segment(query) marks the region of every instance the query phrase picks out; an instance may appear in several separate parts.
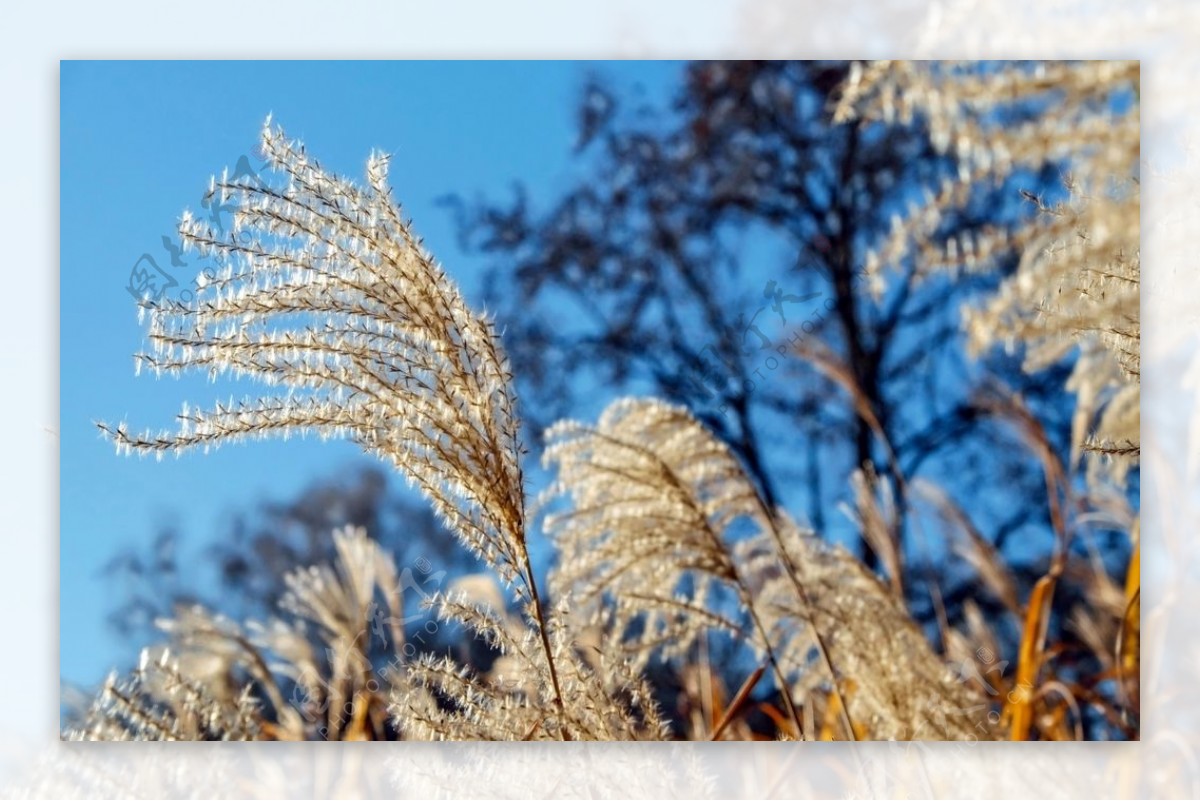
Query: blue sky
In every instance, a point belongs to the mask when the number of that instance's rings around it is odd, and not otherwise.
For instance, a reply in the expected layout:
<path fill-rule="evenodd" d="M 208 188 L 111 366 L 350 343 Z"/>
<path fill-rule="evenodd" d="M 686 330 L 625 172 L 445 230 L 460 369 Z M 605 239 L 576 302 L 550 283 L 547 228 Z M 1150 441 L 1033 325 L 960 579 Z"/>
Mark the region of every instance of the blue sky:
<path fill-rule="evenodd" d="M 230 511 L 251 507 L 264 497 L 288 499 L 309 483 L 370 461 L 349 443 L 269 442 L 156 461 L 119 457 L 97 434 L 94 420 L 128 421 L 134 429 L 170 427 L 185 398 L 194 405 L 245 394 L 250 387 L 134 376 L 132 356 L 145 341 L 127 285 L 131 269 L 145 252 L 184 287 L 196 272 L 190 266 L 174 267 L 161 242 L 185 207 L 197 212 L 210 175 L 252 153 L 267 113 L 332 169 L 357 178 L 371 149 L 393 152 L 391 181 L 421 235 L 472 298 L 482 263 L 459 252 L 451 213 L 436 200 L 449 193 L 506 197 L 515 180 L 527 184 L 535 201 L 570 185 L 576 99 L 589 72 L 596 71 L 623 87 L 644 86 L 651 97 L 660 97 L 680 68 L 672 62 L 65 62 L 61 66 L 61 407 L 60 675 L 68 682 L 90 684 L 131 657 L 105 629 L 104 618 L 116 600 L 99 570 L 120 548 L 151 541 L 162 523 L 173 522 L 192 541 L 215 534 Z"/>

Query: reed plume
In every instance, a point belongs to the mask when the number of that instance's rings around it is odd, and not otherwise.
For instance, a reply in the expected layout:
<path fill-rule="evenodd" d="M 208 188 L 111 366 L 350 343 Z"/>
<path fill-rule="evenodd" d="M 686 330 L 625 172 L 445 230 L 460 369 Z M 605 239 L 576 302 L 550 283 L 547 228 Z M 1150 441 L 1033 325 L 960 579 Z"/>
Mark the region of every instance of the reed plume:
<path fill-rule="evenodd" d="M 612 635 L 640 658 L 689 659 L 702 639 L 717 631 L 745 641 L 772 669 L 799 736 L 813 733 L 796 706 L 829 706 L 841 720 L 840 737 L 851 739 L 990 737 L 985 705 L 976 703 L 931 649 L 900 603 L 879 580 L 842 549 L 829 546 L 793 524 L 781 510 L 768 509 L 732 452 L 682 408 L 652 400 L 626 399 L 611 404 L 593 427 L 567 421 L 548 431 L 547 463 L 558 467 L 558 481 L 542 502 L 567 499 L 568 507 L 548 514 L 547 523 L 563 555 L 551 583 L 557 593 L 603 611 L 605 598 L 616 607 L 608 623 Z"/>

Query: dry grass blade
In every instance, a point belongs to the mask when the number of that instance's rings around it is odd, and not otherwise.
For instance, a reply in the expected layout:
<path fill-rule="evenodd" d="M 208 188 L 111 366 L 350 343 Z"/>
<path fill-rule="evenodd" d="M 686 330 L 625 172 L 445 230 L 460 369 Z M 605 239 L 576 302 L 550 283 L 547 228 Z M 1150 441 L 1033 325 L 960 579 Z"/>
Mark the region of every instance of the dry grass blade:
<path fill-rule="evenodd" d="M 747 678 L 724 711 L 721 717 L 713 728 L 709 740 L 714 741 L 719 741 L 724 733 L 726 728 L 732 723 L 745 707 L 750 695 L 765 672 L 769 665 L 765 663 L 755 669 Z"/>
<path fill-rule="evenodd" d="M 1021 610 L 1015 579 L 1011 571 L 993 545 L 985 538 L 962 508 L 957 504 L 940 488 L 930 482 L 917 479 L 912 484 L 913 494 L 923 498 L 932 504 L 943 518 L 965 536 L 952 539 L 952 549 L 972 567 L 986 586 L 1015 615 L 1020 616 Z"/>
<path fill-rule="evenodd" d="M 1039 690 L 1038 681 L 1044 658 L 1045 640 L 1057 576 L 1047 575 L 1038 580 L 1029 599 L 1020 642 L 1014 688 L 1006 703 L 1006 714 L 1010 722 L 1010 740 L 1028 740 L 1033 719 L 1033 705 Z"/>
<path fill-rule="evenodd" d="M 1140 665 L 1140 637 L 1141 633 L 1140 618 L 1140 545 L 1134 549 L 1127 572 L 1125 587 L 1126 606 L 1121 618 L 1115 649 L 1115 660 L 1118 676 L 1118 682 L 1124 702 L 1122 713 L 1123 718 L 1127 715 L 1127 711 L 1131 706 L 1136 708 L 1136 693 L 1131 693 L 1129 688 L 1132 683 L 1137 688 Z"/>
<path fill-rule="evenodd" d="M 1055 589 L 1065 570 L 1070 541 L 1067 514 L 1076 504 L 1065 471 L 1044 428 L 1019 397 L 1001 387 L 981 396 L 981 407 L 1011 421 L 1043 466 L 1051 521 L 1056 537 L 1056 542 L 1047 573 L 1037 582 L 1026 605 L 1013 695 L 1006 705 L 1006 715 L 1010 720 L 1010 738 L 1014 740 L 1028 739 L 1033 718 L 1033 705 L 1038 695 L 1037 683 L 1043 666 L 1049 619 Z"/>

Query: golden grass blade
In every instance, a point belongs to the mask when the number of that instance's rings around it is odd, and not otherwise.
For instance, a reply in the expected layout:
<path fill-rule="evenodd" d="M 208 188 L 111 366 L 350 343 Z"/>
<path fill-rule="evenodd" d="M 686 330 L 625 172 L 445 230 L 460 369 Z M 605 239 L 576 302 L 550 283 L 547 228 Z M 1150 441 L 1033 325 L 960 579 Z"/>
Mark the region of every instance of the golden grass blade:
<path fill-rule="evenodd" d="M 719 741 L 725 730 L 741 711 L 754 688 L 765 672 L 769 663 L 764 662 L 750 674 L 725 710 L 713 730 L 710 741 Z"/>
<path fill-rule="evenodd" d="M 1033 706 L 1038 678 L 1041 669 L 1050 610 L 1057 578 L 1052 573 L 1039 579 L 1029 599 L 1021 638 L 1015 684 L 1006 703 L 1006 713 L 1010 720 L 1010 739 L 1016 741 L 1028 740 L 1033 718 Z"/>

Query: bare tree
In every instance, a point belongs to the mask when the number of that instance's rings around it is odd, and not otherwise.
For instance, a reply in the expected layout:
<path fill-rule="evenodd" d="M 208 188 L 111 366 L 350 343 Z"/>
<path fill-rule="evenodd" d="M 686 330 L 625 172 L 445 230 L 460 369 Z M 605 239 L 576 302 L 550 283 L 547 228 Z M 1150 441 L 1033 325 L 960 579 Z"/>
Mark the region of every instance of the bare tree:
<path fill-rule="evenodd" d="M 534 424 L 551 421 L 599 394 L 646 389 L 690 408 L 734 449 L 768 502 L 798 503 L 818 530 L 837 528 L 851 473 L 866 466 L 893 481 L 925 473 L 960 494 L 983 484 L 1012 488 L 972 504 L 999 547 L 1014 531 L 1048 530 L 1045 503 L 1012 504 L 1008 497 L 1037 498 L 1037 464 L 974 400 L 982 375 L 1000 375 L 1046 411 L 1051 434 L 1065 440 L 1064 421 L 1053 417 L 1063 398 L 1058 376 L 1023 376 L 1017 358 L 991 353 L 983 370 L 970 365 L 959 336 L 959 305 L 994 286 L 1016 261 L 952 281 L 919 280 L 913 259 L 899 261 L 880 296 L 868 291 L 867 255 L 905 210 L 958 171 L 957 162 L 937 149 L 921 123 L 862 125 L 835 122 L 832 107 L 852 65 L 817 62 L 690 63 L 669 108 L 626 108 L 598 79 L 590 84 L 581 103 L 579 149 L 585 177 L 544 210 L 533 210 L 522 193 L 511 205 L 460 206 L 465 241 L 494 257 L 489 299 L 506 322 L 504 334 Z M 1055 173 L 1051 164 L 1015 173 L 939 220 L 938 233 L 949 236 L 1013 226 L 1032 212 L 1018 189 L 1042 191 Z M 875 565 L 875 548 L 864 542 L 867 559 Z M 782 443 L 770 431 L 795 432 Z"/>

